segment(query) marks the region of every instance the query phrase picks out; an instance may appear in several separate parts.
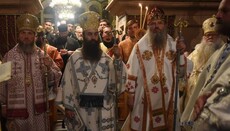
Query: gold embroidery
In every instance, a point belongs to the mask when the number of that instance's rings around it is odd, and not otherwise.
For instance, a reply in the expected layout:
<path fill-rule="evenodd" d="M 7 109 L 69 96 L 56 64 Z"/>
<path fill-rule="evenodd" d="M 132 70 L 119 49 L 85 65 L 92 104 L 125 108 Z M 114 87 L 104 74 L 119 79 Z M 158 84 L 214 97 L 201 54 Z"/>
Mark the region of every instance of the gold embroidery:
<path fill-rule="evenodd" d="M 153 55 L 151 51 L 146 50 L 146 51 L 143 52 L 142 57 L 144 60 L 150 60 L 152 56 Z"/>
<path fill-rule="evenodd" d="M 165 47 L 161 50 L 162 49 L 156 49 L 155 47 L 154 52 L 154 57 L 156 62 L 157 68 L 159 75 L 159 79 L 161 83 L 161 86 L 164 86 L 166 83 L 166 78 L 163 70 L 164 66 L 164 61 Z"/>
<path fill-rule="evenodd" d="M 178 84 L 179 90 L 180 91 L 184 91 L 186 88 L 186 79 L 179 79 L 179 84 L 178 82 L 179 86 Z"/>
<path fill-rule="evenodd" d="M 167 52 L 166 53 L 166 57 L 170 60 L 174 60 L 176 56 L 176 52 L 171 50 Z"/>
<path fill-rule="evenodd" d="M 166 84 L 166 78 L 164 72 L 164 63 L 165 49 L 165 45 L 162 49 L 158 48 L 154 48 L 153 46 L 154 53 L 153 51 L 154 54 L 155 62 L 157 66 L 157 70 L 159 75 L 160 81 L 160 85 L 162 92 L 161 90 L 163 105 L 162 103 L 163 111 L 166 112 L 165 109 L 166 111 L 165 98 L 164 91 L 164 87 Z M 166 124 L 166 115 L 164 115 L 164 121 Z"/>
<path fill-rule="evenodd" d="M 167 78 L 166 77 L 164 73 L 162 75 L 162 86 L 165 86 Z"/>
<path fill-rule="evenodd" d="M 153 84 L 157 84 L 160 80 L 160 79 L 157 74 L 158 73 L 154 73 L 154 74 L 151 79 L 151 81 Z"/>

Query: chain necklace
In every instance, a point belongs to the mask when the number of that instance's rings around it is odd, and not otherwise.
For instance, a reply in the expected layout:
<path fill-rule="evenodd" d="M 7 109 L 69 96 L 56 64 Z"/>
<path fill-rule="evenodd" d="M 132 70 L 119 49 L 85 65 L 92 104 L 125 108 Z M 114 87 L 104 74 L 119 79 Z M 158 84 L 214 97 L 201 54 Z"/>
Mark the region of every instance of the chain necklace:
<path fill-rule="evenodd" d="M 160 81 L 161 86 L 164 86 L 166 82 L 166 78 L 163 71 L 164 71 L 164 61 L 165 47 L 161 50 L 162 49 L 157 49 L 155 48 L 153 52 L 157 67 L 157 71 L 155 69 L 155 72 L 152 78 L 152 83 L 155 84 L 156 84 Z M 158 78 L 157 72 L 158 72 L 159 76 Z"/>

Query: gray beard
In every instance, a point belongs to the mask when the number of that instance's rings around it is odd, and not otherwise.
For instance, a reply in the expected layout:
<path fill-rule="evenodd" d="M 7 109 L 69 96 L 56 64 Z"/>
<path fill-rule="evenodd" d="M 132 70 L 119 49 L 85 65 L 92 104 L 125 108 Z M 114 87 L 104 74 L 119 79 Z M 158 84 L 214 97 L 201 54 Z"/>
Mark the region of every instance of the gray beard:
<path fill-rule="evenodd" d="M 83 37 L 78 37 L 76 38 L 80 41 L 83 41 Z"/>
<path fill-rule="evenodd" d="M 205 64 L 214 52 L 222 46 L 220 37 L 219 39 L 218 39 L 214 42 L 207 42 L 203 39 L 202 39 L 199 49 L 197 56 L 198 59 L 197 60 L 202 63 Z"/>
<path fill-rule="evenodd" d="M 163 49 L 165 47 L 167 40 L 167 34 L 166 30 L 164 30 L 161 32 L 153 33 L 149 30 L 147 30 L 148 37 L 149 41 L 152 45 L 153 48 L 156 49 L 154 48 L 159 49 Z"/>

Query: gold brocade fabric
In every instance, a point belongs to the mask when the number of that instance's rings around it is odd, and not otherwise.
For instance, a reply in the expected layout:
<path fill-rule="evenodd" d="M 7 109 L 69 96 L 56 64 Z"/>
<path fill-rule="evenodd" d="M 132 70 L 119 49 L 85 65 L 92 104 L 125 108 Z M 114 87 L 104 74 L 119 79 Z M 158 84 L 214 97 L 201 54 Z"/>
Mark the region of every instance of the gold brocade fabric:
<path fill-rule="evenodd" d="M 197 49 L 193 51 L 188 57 L 188 59 L 192 60 L 194 67 L 193 65 L 193 70 L 188 80 L 188 87 L 186 91 L 187 97 L 186 95 L 185 102 L 186 103 L 187 103 L 193 91 L 199 76 L 201 72 L 202 71 L 205 64 L 204 62 L 198 61 L 198 54 L 199 52 L 200 54 L 199 49 Z"/>
<path fill-rule="evenodd" d="M 156 61 L 157 67 L 157 68 L 159 75 L 160 79 L 159 77 L 161 84 L 162 89 L 165 84 L 166 80 L 166 78 L 163 72 L 165 71 L 163 70 L 164 64 L 164 60 L 165 50 L 165 46 L 162 50 L 156 49 L 155 50 L 153 54 L 154 54 L 154 57 Z"/>
<path fill-rule="evenodd" d="M 88 11 L 86 12 L 81 14 L 78 19 L 79 19 L 79 22 L 81 26 L 83 29 L 84 30 L 88 30 L 92 29 L 94 30 L 98 30 L 99 24 L 100 15 L 97 13 L 93 11 Z"/>

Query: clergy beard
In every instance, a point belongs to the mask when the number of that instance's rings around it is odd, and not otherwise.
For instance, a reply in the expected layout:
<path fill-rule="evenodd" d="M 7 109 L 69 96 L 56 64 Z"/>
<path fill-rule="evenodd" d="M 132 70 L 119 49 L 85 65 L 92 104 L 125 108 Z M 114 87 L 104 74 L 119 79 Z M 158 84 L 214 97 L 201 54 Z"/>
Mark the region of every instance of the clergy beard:
<path fill-rule="evenodd" d="M 35 44 L 36 43 L 31 43 L 27 44 L 23 43 L 20 39 L 19 41 L 19 47 L 24 53 L 28 54 L 32 54 L 34 52 Z"/>
<path fill-rule="evenodd" d="M 166 44 L 167 39 L 167 35 L 166 30 L 165 30 L 158 32 L 154 33 L 149 30 L 147 32 L 149 41 L 152 45 L 153 49 L 163 49 Z"/>
<path fill-rule="evenodd" d="M 78 36 L 77 38 L 79 41 L 83 41 L 83 37 L 82 36 Z"/>
<path fill-rule="evenodd" d="M 82 50 L 83 59 L 88 60 L 91 62 L 98 62 L 100 60 L 102 53 L 102 51 L 100 47 L 100 42 L 95 40 L 91 40 L 89 41 L 85 38 L 84 37 L 84 41 L 83 45 Z"/>
<path fill-rule="evenodd" d="M 109 48 L 113 47 L 114 43 L 114 39 L 113 39 L 109 42 L 103 41 L 103 44 L 108 48 Z"/>
<path fill-rule="evenodd" d="M 206 39 L 202 38 L 202 40 L 200 46 L 198 50 L 197 59 L 197 63 L 198 61 L 201 65 L 205 64 L 212 54 L 218 49 L 222 46 L 220 37 L 219 39 L 218 39 L 214 42 L 208 42 L 204 40 Z"/>
<path fill-rule="evenodd" d="M 229 34 L 230 26 L 229 22 L 225 21 L 222 20 L 217 18 L 216 24 L 215 29 L 216 27 L 217 32 L 223 35 L 225 35 L 229 37 L 230 37 L 230 32 Z"/>

